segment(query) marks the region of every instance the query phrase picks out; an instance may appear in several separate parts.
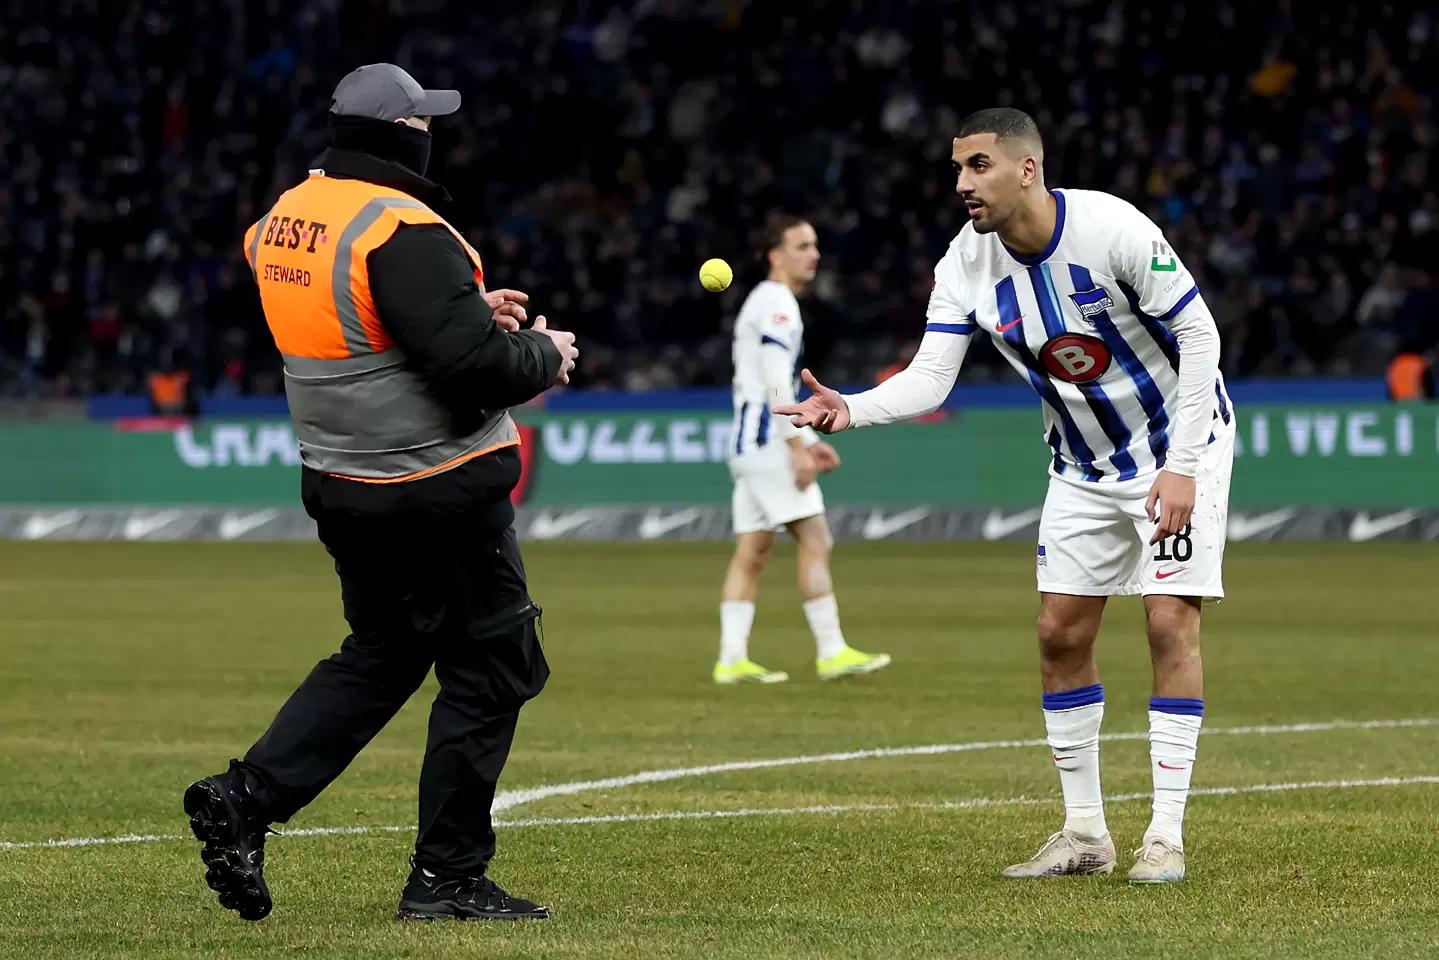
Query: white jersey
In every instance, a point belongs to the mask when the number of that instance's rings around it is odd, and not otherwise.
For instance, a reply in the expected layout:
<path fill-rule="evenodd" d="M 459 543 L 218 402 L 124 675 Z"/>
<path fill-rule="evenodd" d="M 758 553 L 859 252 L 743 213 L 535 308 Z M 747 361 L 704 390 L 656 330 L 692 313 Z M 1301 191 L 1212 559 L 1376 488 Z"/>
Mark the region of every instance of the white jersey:
<path fill-rule="evenodd" d="M 980 234 L 966 224 L 936 268 L 926 331 L 968 337 L 980 332 L 989 334 L 1002 356 L 1030 383 L 1043 401 L 1045 439 L 1053 451 L 1052 472 L 1066 479 L 1122 482 L 1164 466 L 1179 389 L 1179 348 L 1169 324 L 1199 294 L 1194 280 L 1151 220 L 1126 201 L 1096 190 L 1055 190 L 1057 224 L 1048 248 L 1030 259 L 1010 252 L 996 233 Z M 1231 423 L 1232 408 L 1221 376 L 1216 376 L 1210 401 L 1217 430 Z"/>
<path fill-rule="evenodd" d="M 771 411 L 777 406 L 794 402 L 803 351 L 803 326 L 798 301 L 789 287 L 777 281 L 766 280 L 755 287 L 744 301 L 734 326 L 732 351 L 734 424 L 728 453 L 732 458 L 770 451 L 773 445 L 801 433 L 785 417 L 775 416 Z"/>

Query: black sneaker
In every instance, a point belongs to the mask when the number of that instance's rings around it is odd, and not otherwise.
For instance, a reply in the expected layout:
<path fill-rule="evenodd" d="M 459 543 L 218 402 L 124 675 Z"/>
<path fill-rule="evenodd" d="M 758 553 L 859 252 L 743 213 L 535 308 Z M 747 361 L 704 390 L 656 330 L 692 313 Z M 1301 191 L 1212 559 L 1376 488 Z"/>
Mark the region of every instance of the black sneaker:
<path fill-rule="evenodd" d="M 186 789 L 183 800 L 184 810 L 189 815 L 192 833 L 205 844 L 200 855 L 207 868 L 206 881 L 210 888 L 218 893 L 221 906 L 238 912 L 242 919 L 260 921 L 271 912 L 273 904 L 263 876 L 264 848 L 269 825 L 252 814 L 257 805 L 242 779 L 232 772 L 198 780 Z"/>
<path fill-rule="evenodd" d="M 547 919 L 550 915 L 549 908 L 508 894 L 488 877 L 467 877 L 447 878 L 417 866 L 413 869 L 399 903 L 395 919 L 402 921 L 445 919 L 473 920 L 482 919 L 516 920 L 521 919 Z"/>

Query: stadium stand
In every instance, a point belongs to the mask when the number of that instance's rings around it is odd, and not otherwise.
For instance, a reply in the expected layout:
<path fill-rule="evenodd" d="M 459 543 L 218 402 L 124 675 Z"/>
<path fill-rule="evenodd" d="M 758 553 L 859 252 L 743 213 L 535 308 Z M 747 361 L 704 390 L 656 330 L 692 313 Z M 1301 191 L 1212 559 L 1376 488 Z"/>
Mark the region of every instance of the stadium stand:
<path fill-rule="evenodd" d="M 239 248 L 239 237 L 323 147 L 328 90 L 354 64 L 391 59 L 432 85 L 460 87 L 467 103 L 458 119 L 437 124 L 432 175 L 455 194 L 449 214 L 483 254 L 493 281 L 531 291 L 543 312 L 583 338 L 579 387 L 636 390 L 725 382 L 729 374 L 725 326 L 759 269 L 750 252 L 755 227 L 776 206 L 811 214 L 826 258 L 807 322 L 816 369 L 839 382 L 871 379 L 902 354 L 922 318 L 933 264 L 961 223 L 948 158 L 950 137 L 967 110 L 1001 103 L 1031 110 L 1046 135 L 1050 184 L 1110 190 L 1131 199 L 1163 225 L 1202 283 L 1225 337 L 1228 376 L 1380 373 L 1397 349 L 1426 350 L 1439 340 L 1439 203 L 1433 75 L 1439 47 L 1434 16 L 1408 4 L 1256 2 L 972 2 L 817 0 L 780 4 L 678 0 L 465 3 L 440 0 L 11 1 L 0 34 L 0 394 L 54 396 L 145 392 L 154 374 L 204 396 L 279 392 L 278 367 Z M 710 255 L 743 265 L 737 286 L 721 298 L 703 293 L 693 272 Z M 993 351 L 975 351 L 966 378 L 1003 377 Z"/>

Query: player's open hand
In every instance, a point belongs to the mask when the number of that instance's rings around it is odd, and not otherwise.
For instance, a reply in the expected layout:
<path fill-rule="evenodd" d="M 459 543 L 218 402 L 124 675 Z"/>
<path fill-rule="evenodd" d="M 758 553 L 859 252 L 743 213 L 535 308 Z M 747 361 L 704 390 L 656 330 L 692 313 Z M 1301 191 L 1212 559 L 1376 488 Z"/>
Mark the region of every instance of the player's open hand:
<path fill-rule="evenodd" d="M 1150 541 L 1151 545 L 1176 534 L 1190 522 L 1196 495 L 1194 478 L 1161 470 L 1155 480 L 1146 503 L 1146 510 L 1149 520 L 1157 524 Z"/>
<path fill-rule="evenodd" d="M 850 426 L 851 420 L 848 405 L 841 394 L 821 384 L 807 368 L 801 372 L 802 382 L 811 390 L 813 395 L 801 403 L 775 408 L 774 413 L 791 417 L 791 422 L 797 427 L 812 427 L 819 432 L 827 434 L 836 433 Z"/>
<path fill-rule="evenodd" d="M 503 329 L 509 332 L 516 332 L 527 319 L 527 313 L 523 305 L 529 301 L 528 295 L 510 288 L 484 292 L 484 297 L 488 305 L 492 308 L 495 321 Z"/>
<path fill-rule="evenodd" d="M 809 447 L 816 469 L 821 474 L 827 474 L 837 469 L 840 464 L 840 457 L 834 447 L 820 440 Z"/>

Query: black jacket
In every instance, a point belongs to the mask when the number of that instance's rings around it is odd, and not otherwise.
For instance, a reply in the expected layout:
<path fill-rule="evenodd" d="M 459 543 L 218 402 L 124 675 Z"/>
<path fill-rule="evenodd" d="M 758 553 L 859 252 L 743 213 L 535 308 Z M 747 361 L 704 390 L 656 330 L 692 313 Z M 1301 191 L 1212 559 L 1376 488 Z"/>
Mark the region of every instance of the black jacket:
<path fill-rule="evenodd" d="M 453 416 L 460 434 L 472 429 L 481 410 L 519 405 L 546 391 L 557 375 L 562 357 L 545 335 L 526 330 L 508 334 L 495 323 L 492 311 L 479 292 L 467 254 L 447 228 L 437 224 L 401 225 L 368 259 L 370 287 L 379 321 L 403 354 Z M 510 448 L 482 456 L 438 475 L 397 484 L 368 484 L 303 470 L 302 497 L 309 515 L 383 516 L 394 519 L 448 518 L 500 532 L 514 520 L 508 496 L 520 479 L 519 451 Z M 449 199 L 448 191 L 401 164 L 415 132 L 376 120 L 331 129 L 335 144 L 314 162 L 330 177 L 363 180 L 401 191 L 433 207 Z"/>

